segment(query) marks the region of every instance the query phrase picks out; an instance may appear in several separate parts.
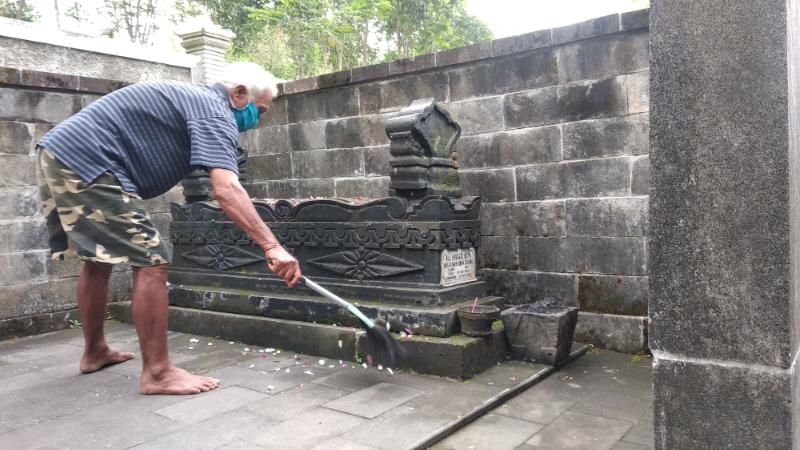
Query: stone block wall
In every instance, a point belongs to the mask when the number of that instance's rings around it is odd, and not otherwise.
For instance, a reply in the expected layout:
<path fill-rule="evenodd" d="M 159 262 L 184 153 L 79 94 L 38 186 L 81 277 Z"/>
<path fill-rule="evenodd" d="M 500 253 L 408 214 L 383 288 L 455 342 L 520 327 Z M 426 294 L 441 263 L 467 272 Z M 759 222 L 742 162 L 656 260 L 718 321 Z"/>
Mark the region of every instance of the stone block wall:
<path fill-rule="evenodd" d="M 570 26 L 501 39 L 452 50 L 290 82 L 281 86 L 282 95 L 258 129 L 246 134 L 241 143 L 251 151 L 248 187 L 254 197 L 378 197 L 387 195 L 389 184 L 389 149 L 383 125 L 392 114 L 419 98 L 432 97 L 440 100 L 462 126 L 462 136 L 456 147 L 465 195 L 479 195 L 483 198 L 481 272 L 495 294 L 504 296 L 512 303 L 529 303 L 552 295 L 582 309 L 576 338 L 617 350 L 636 352 L 647 350 L 647 243 L 649 108 L 648 10 L 598 18 Z"/>
<path fill-rule="evenodd" d="M 0 339 L 16 336 L 40 333 L 66 327 L 70 318 L 75 318 L 77 281 L 81 266 L 78 260 L 55 262 L 49 258 L 46 226 L 40 211 L 34 161 L 35 146 L 40 137 L 55 125 L 100 96 L 124 85 L 125 82 L 0 67 Z M 110 302 L 129 299 L 130 275 L 128 266 L 119 265 L 111 276 Z M 169 221 L 169 199 L 180 199 L 178 191 L 150 201 L 149 208 L 154 221 L 163 233 L 167 233 Z"/>

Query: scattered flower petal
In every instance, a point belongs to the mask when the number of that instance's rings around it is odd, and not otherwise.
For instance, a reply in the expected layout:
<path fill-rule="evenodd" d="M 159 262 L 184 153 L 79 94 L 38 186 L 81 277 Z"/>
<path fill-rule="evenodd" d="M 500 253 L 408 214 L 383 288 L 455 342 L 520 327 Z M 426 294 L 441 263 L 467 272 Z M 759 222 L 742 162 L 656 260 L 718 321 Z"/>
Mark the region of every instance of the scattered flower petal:
<path fill-rule="evenodd" d="M 193 350 L 195 348 L 193 347 L 188 347 L 189 350 Z"/>
<path fill-rule="evenodd" d="M 286 368 L 285 371 L 285 373 L 290 373 L 290 368 Z"/>
<path fill-rule="evenodd" d="M 318 362 L 319 365 L 323 365 L 324 366 L 326 362 L 324 359 L 320 359 Z"/>
<path fill-rule="evenodd" d="M 229 344 L 234 344 L 234 341 L 229 341 Z"/>
<path fill-rule="evenodd" d="M 210 342 L 206 345 L 211 346 L 214 344 L 211 342 Z"/>
<path fill-rule="evenodd" d="M 343 347 L 343 342 L 340 338 L 338 341 L 338 346 L 341 350 Z"/>
<path fill-rule="evenodd" d="M 273 348 L 268 348 L 264 350 L 265 352 L 270 353 L 275 352 L 275 349 Z"/>
<path fill-rule="evenodd" d="M 249 352 L 250 350 L 250 348 L 246 348 L 248 347 L 244 348 L 245 353 L 246 352 Z"/>
<path fill-rule="evenodd" d="M 249 367 L 250 368 L 254 368 L 255 365 L 254 364 L 250 364 Z"/>
<path fill-rule="evenodd" d="M 378 366 L 378 370 L 381 371 L 383 370 L 383 366 L 379 364 Z"/>
<path fill-rule="evenodd" d="M 273 390 L 274 388 L 274 386 L 272 385 L 268 385 L 267 389 L 269 390 Z"/>
<path fill-rule="evenodd" d="M 392 369 L 387 367 L 387 371 L 392 375 L 394 374 L 392 370 Z"/>
<path fill-rule="evenodd" d="M 365 369 L 367 369 L 368 365 L 366 363 L 362 363 L 362 367 Z"/>
<path fill-rule="evenodd" d="M 314 375 L 314 373 L 309 370 L 307 370 L 303 372 L 305 373 L 303 374 Z"/>
<path fill-rule="evenodd" d="M 199 342 L 199 339 L 195 338 L 192 338 L 191 337 L 190 342 L 195 343 Z"/>

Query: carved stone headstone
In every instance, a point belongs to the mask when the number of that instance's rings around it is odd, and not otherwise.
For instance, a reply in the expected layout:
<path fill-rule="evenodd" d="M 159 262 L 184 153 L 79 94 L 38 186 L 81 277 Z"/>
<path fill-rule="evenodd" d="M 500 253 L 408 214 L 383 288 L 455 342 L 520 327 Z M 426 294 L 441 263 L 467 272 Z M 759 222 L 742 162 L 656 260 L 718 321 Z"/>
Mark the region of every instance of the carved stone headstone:
<path fill-rule="evenodd" d="M 415 101 L 395 117 L 388 120 L 385 126 L 386 133 L 390 140 L 391 165 L 390 182 L 390 195 L 413 199 L 418 199 L 431 195 L 462 196 L 462 191 L 452 148 L 460 135 L 461 126 L 451 118 L 448 112 L 433 99 L 429 98 Z"/>
<path fill-rule="evenodd" d="M 211 200 L 213 199 L 209 175 L 207 170 L 199 168 L 192 171 L 182 182 L 184 196 L 186 203 L 192 203 Z M 247 150 L 241 147 L 237 147 L 237 162 L 239 169 L 239 177 L 240 181 L 244 181 L 246 177 L 246 164 L 248 156 Z"/>

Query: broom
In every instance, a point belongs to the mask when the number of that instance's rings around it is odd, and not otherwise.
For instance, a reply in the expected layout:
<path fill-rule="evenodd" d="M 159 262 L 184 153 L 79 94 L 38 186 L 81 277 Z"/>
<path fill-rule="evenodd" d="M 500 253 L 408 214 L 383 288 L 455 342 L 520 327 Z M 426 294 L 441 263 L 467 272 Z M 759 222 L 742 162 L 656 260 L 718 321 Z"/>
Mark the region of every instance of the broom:
<path fill-rule="evenodd" d="M 337 296 L 331 292 L 304 276 L 303 279 L 306 285 L 318 293 L 348 309 L 349 312 L 358 318 L 361 325 L 366 331 L 367 335 L 367 357 L 370 364 L 377 363 L 389 368 L 394 367 L 406 357 L 406 350 L 397 343 L 392 337 L 387 329 L 376 324 L 353 305 Z"/>

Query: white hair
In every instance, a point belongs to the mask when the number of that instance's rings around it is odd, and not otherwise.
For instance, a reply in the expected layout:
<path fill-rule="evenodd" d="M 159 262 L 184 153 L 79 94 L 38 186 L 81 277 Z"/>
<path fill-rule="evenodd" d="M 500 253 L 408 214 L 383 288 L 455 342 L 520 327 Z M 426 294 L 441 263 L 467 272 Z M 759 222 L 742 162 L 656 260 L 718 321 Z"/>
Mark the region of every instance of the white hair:
<path fill-rule="evenodd" d="M 239 61 L 227 64 L 220 75 L 218 76 L 217 81 L 230 89 L 242 84 L 246 87 L 250 98 L 261 95 L 265 91 L 270 92 L 272 98 L 277 97 L 277 85 L 280 81 L 272 74 L 256 63 Z"/>

